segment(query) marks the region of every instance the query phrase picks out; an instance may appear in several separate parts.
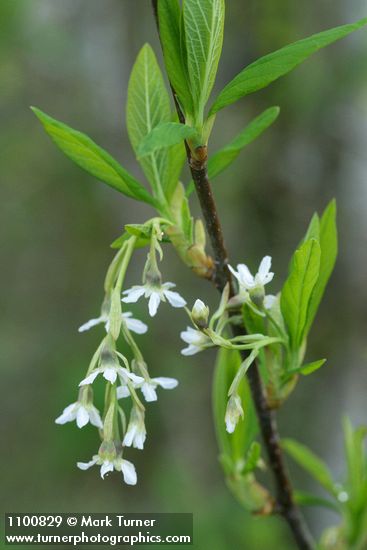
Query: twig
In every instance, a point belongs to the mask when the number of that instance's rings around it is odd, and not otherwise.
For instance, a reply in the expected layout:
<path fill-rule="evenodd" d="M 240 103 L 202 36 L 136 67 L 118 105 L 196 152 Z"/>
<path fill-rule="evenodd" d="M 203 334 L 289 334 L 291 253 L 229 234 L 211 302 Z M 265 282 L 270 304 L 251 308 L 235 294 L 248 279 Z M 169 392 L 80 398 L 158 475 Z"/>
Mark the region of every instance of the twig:
<path fill-rule="evenodd" d="M 256 410 L 264 444 L 266 448 L 270 466 L 274 477 L 277 495 L 277 510 L 287 522 L 300 550 L 313 550 L 314 542 L 307 526 L 293 498 L 293 491 L 280 445 L 280 440 L 275 413 L 268 406 L 265 389 L 257 365 L 253 364 L 247 373 L 252 396 Z M 216 269 L 212 280 L 221 293 L 226 283 L 230 283 L 231 295 L 235 294 L 231 274 L 228 268 L 228 257 L 224 241 L 221 224 L 208 176 L 207 167 L 207 158 L 199 161 L 192 157 L 190 150 L 186 143 L 186 148 L 189 166 L 201 207 L 214 255 Z M 159 34 L 158 5 L 158 0 L 152 0 L 153 10 Z M 176 99 L 176 94 L 171 85 L 179 120 L 185 122 L 183 114 Z M 234 331 L 235 335 L 242 335 L 245 331 L 236 325 Z"/>

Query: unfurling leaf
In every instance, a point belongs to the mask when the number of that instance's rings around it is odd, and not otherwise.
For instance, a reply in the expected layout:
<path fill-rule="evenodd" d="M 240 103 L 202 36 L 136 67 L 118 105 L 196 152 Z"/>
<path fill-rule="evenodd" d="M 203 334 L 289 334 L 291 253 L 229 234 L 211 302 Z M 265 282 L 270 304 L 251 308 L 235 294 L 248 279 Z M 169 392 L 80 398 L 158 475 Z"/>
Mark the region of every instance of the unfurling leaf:
<path fill-rule="evenodd" d="M 320 244 L 314 239 L 310 239 L 301 245 L 292 258 L 291 269 L 289 276 L 285 283 L 281 293 L 281 309 L 290 337 L 291 348 L 296 349 L 301 346 L 304 336 L 309 304 L 313 290 L 319 275 L 320 263 Z"/>
<path fill-rule="evenodd" d="M 336 217 L 336 203 L 333 199 L 324 211 L 320 221 L 319 240 L 321 251 L 319 276 L 310 301 L 305 332 L 307 334 L 311 326 L 316 314 L 325 290 L 327 284 L 335 265 L 338 248 L 337 236 Z"/>
<path fill-rule="evenodd" d="M 140 158 L 145 157 L 159 150 L 171 147 L 187 139 L 192 138 L 197 135 L 196 129 L 183 124 L 172 122 L 167 122 L 158 125 L 148 134 L 141 141 L 137 149 L 137 157 Z"/>
<path fill-rule="evenodd" d="M 47 132 L 58 147 L 75 163 L 80 167 L 98 179 L 106 183 L 120 192 L 128 196 L 137 200 L 142 201 L 157 207 L 158 203 L 138 181 L 130 174 L 108 153 L 96 144 L 86 135 L 73 129 L 51 117 L 35 107 L 30 107 L 34 113 L 41 122 Z"/>
<path fill-rule="evenodd" d="M 341 26 L 340 26 L 311 36 L 286 46 L 259 59 L 241 71 L 220 93 L 214 102 L 210 110 L 209 115 L 213 114 L 243 97 L 265 87 L 280 77 L 288 73 L 311 55 L 326 46 L 346 36 L 367 24 L 367 17 L 355 23 Z"/>
<path fill-rule="evenodd" d="M 193 102 L 194 112 L 202 115 L 204 107 L 208 99 L 215 80 L 218 64 L 222 49 L 224 20 L 225 7 L 224 0 L 203 0 L 199 2 L 196 0 L 183 0 L 183 18 L 185 30 L 185 39 L 187 55 L 187 70 Z"/>

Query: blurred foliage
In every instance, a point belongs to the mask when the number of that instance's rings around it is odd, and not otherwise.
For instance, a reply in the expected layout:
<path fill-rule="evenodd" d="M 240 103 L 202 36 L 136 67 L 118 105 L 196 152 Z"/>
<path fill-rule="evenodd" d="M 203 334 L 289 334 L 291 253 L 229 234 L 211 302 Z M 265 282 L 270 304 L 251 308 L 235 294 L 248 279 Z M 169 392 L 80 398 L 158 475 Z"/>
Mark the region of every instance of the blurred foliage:
<path fill-rule="evenodd" d="M 2 483 L 6 511 L 194 511 L 196 548 L 293 548 L 286 529 L 277 519 L 254 520 L 243 512 L 224 486 L 212 424 L 210 402 L 214 355 L 210 353 L 189 359 L 180 356 L 179 330 L 187 323 L 184 315 L 163 306 L 149 336 L 141 338 L 154 375 L 175 376 L 181 381 L 177 390 L 161 394 L 159 402 L 149 406 L 147 450 L 132 452 L 138 469 L 139 482 L 136 488 L 123 486 L 118 475 L 101 481 L 95 471 L 82 473 L 76 469 L 75 461 L 88 459 L 96 450 L 95 432 L 88 427 L 81 434 L 74 425 L 56 426 L 53 420 L 74 397 L 98 337 L 93 333 L 77 335 L 76 327 L 99 312 L 104 272 L 113 254 L 108 246 L 127 223 L 141 223 L 150 210 L 103 187 L 70 163 L 47 140 L 27 106 L 35 103 L 57 118 L 83 130 L 139 176 L 127 136 L 124 115 L 128 76 L 139 48 L 148 40 L 161 58 L 148 0 L 137 2 L 125 0 L 31 0 L 2 0 L 0 4 L 0 145 L 2 281 L 0 346 L 2 357 L 2 430 L 4 479 Z M 338 478 L 342 465 L 340 418 L 347 411 L 355 424 L 365 422 L 366 338 L 367 261 L 366 173 L 367 117 L 367 36 L 362 31 L 313 58 L 286 78 L 230 108 L 226 116 L 218 115 L 218 125 L 211 144 L 213 151 L 225 145 L 248 121 L 270 105 L 280 105 L 280 116 L 264 136 L 242 153 L 231 169 L 214 183 L 232 263 L 243 260 L 254 266 L 267 252 L 274 257 L 275 278 L 271 290 L 278 291 L 286 274 L 287 259 L 299 240 L 313 211 L 322 209 L 333 195 L 339 201 L 340 258 L 309 343 L 309 358 L 328 355 L 328 363 L 316 375 L 303 381 L 280 415 L 281 432 L 295 439 L 302 430 L 302 440 L 321 451 Z M 291 41 L 331 26 L 358 19 L 366 14 L 362 0 L 311 0 L 307 3 L 264 1 L 228 2 L 223 56 L 219 68 L 218 90 L 247 63 Z M 187 276 L 173 252 L 165 254 L 164 275 L 175 281 L 190 304 L 198 295 L 214 305 L 218 296 L 203 281 Z M 337 520 L 333 513 L 316 511 L 308 516 L 316 533 Z M 306 476 L 295 469 L 294 476 L 301 489 L 316 489 Z M 131 271 L 127 282 L 138 282 L 145 253 Z M 145 303 L 134 307 L 139 317 L 146 317 Z M 156 341 L 170 342 L 156 351 Z"/>

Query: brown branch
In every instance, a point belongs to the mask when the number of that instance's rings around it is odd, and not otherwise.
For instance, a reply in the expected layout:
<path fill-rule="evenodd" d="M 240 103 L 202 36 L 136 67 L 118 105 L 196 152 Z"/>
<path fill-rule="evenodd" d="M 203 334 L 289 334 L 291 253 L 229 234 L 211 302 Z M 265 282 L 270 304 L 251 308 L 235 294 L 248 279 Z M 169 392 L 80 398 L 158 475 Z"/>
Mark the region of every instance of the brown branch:
<path fill-rule="evenodd" d="M 280 445 L 280 439 L 276 419 L 275 412 L 269 408 L 266 396 L 266 392 L 259 371 L 258 367 L 255 363 L 249 370 L 247 374 L 252 396 L 256 410 L 263 441 L 266 448 L 269 462 L 274 478 L 277 496 L 277 510 L 287 522 L 300 550 L 312 550 L 314 546 L 313 539 L 293 498 L 293 491 Z M 201 207 L 213 251 L 216 266 L 213 281 L 220 292 L 223 291 L 225 285 L 229 282 L 232 296 L 234 293 L 233 283 L 228 266 L 228 257 L 224 241 L 221 224 L 208 176 L 206 157 L 202 160 L 194 159 L 189 148 L 186 143 L 186 148 L 189 166 Z M 177 101 L 175 92 L 171 86 L 180 122 L 185 122 L 184 116 Z M 158 0 L 152 0 L 153 10 L 159 34 L 158 5 Z M 234 332 L 237 336 L 245 332 L 239 327 L 234 327 Z"/>

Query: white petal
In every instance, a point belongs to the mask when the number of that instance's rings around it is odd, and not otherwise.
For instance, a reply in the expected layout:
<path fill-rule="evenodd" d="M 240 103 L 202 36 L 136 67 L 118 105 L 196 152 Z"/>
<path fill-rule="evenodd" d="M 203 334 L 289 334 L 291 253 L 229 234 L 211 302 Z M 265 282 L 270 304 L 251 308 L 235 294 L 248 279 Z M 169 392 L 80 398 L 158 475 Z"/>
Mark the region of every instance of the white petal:
<path fill-rule="evenodd" d="M 117 369 L 112 367 L 108 367 L 103 370 L 103 377 L 112 384 L 114 384 L 116 380 L 117 376 Z"/>
<path fill-rule="evenodd" d="M 153 317 L 156 315 L 161 298 L 158 292 L 153 291 L 150 296 L 148 307 L 150 316 Z"/>
<path fill-rule="evenodd" d="M 271 267 L 271 265 L 272 260 L 271 256 L 265 256 L 262 260 L 259 267 L 258 272 L 262 280 L 269 272 Z"/>
<path fill-rule="evenodd" d="M 146 432 L 144 431 L 138 431 L 134 439 L 134 445 L 133 443 L 134 448 L 136 448 L 142 450 L 144 449 L 144 445 L 146 438 Z"/>
<path fill-rule="evenodd" d="M 227 418 L 225 419 L 226 427 L 226 431 L 229 433 L 233 433 L 235 429 L 236 425 L 231 419 Z"/>
<path fill-rule="evenodd" d="M 168 290 L 172 288 L 176 287 L 176 284 L 171 282 L 166 282 L 162 284 L 161 287 L 164 290 L 162 291 Z"/>
<path fill-rule="evenodd" d="M 179 293 L 173 291 L 167 290 L 165 290 L 164 293 L 168 300 L 171 305 L 176 308 L 184 307 L 185 306 L 187 302 L 181 297 Z"/>
<path fill-rule="evenodd" d="M 55 423 L 62 425 L 66 423 L 74 420 L 76 416 L 76 411 L 78 403 L 77 402 L 68 406 L 64 409 L 62 414 L 57 418 L 56 417 Z"/>
<path fill-rule="evenodd" d="M 228 267 L 231 273 L 234 275 L 236 279 L 240 282 L 240 278 L 239 274 L 232 266 L 228 264 Z"/>
<path fill-rule="evenodd" d="M 122 444 L 125 446 L 130 447 L 132 444 L 136 435 L 137 431 L 137 425 L 135 424 L 131 424 L 133 425 L 129 426 L 127 431 L 124 437 Z"/>
<path fill-rule="evenodd" d="M 103 427 L 103 424 L 101 419 L 99 411 L 94 406 L 90 406 L 89 411 L 89 416 L 91 424 L 95 426 L 100 429 L 104 428 Z"/>
<path fill-rule="evenodd" d="M 130 396 L 130 392 L 128 386 L 126 385 L 122 385 L 117 388 L 117 399 L 125 398 Z"/>
<path fill-rule="evenodd" d="M 141 321 L 137 319 L 131 318 L 132 319 L 126 318 L 128 319 L 125 319 L 126 324 L 129 330 L 134 332 L 138 334 L 143 334 L 147 332 L 148 328 L 146 324 Z"/>
<path fill-rule="evenodd" d="M 82 470 L 86 470 L 95 465 L 98 459 L 98 457 L 96 456 L 90 461 L 85 463 L 83 462 L 77 462 L 77 467 Z"/>
<path fill-rule="evenodd" d="M 143 382 L 144 382 L 144 378 L 133 373 L 128 371 L 127 369 L 123 367 L 119 367 L 118 371 L 120 375 L 123 379 L 124 381 L 127 378 L 133 381 L 134 383 L 139 384 Z"/>
<path fill-rule="evenodd" d="M 78 330 L 79 332 L 83 332 L 88 330 L 93 327 L 101 323 L 107 322 L 106 321 L 106 317 L 104 316 L 100 316 L 100 317 L 92 319 L 91 319 L 84 324 L 80 326 Z"/>
<path fill-rule="evenodd" d="M 274 277 L 274 273 L 273 272 L 269 272 L 264 276 L 262 280 L 262 284 L 264 285 L 272 281 L 273 277 Z"/>
<path fill-rule="evenodd" d="M 121 466 L 121 468 L 124 480 L 126 484 L 131 485 L 135 485 L 137 482 L 137 476 L 136 472 L 135 467 L 132 463 L 126 460 L 122 459 Z"/>
<path fill-rule="evenodd" d="M 152 402 L 157 400 L 157 393 L 156 393 L 154 385 L 148 382 L 144 382 L 141 387 L 141 390 L 143 394 L 146 401 L 148 402 Z"/>
<path fill-rule="evenodd" d="M 180 334 L 181 339 L 185 342 L 189 344 L 198 343 L 196 342 L 200 341 L 202 336 L 200 332 L 196 330 L 191 327 L 187 327 L 186 331 L 182 331 Z"/>
<path fill-rule="evenodd" d="M 87 385 L 92 384 L 98 375 L 101 371 L 98 369 L 89 374 L 85 379 L 83 379 L 79 384 L 79 386 Z"/>
<path fill-rule="evenodd" d="M 238 264 L 237 267 L 240 278 L 240 283 L 247 288 L 252 288 L 255 284 L 255 280 L 247 266 L 248 265 L 242 264 Z"/>
<path fill-rule="evenodd" d="M 105 460 L 101 466 L 100 473 L 103 480 L 105 478 L 103 477 L 107 474 L 106 473 L 113 471 L 114 467 L 113 463 L 109 461 Z"/>
<path fill-rule="evenodd" d="M 80 405 L 78 408 L 76 415 L 76 422 L 78 427 L 81 428 L 88 424 L 89 420 L 89 416 L 88 412 L 84 406 Z"/>
<path fill-rule="evenodd" d="M 133 303 L 137 302 L 139 298 L 143 295 L 145 291 L 145 287 L 143 286 L 133 286 L 132 288 L 127 290 L 123 291 L 123 293 L 125 296 L 122 300 L 123 302 L 128 303 Z"/>
<path fill-rule="evenodd" d="M 202 348 L 200 348 L 197 346 L 190 344 L 189 346 L 181 350 L 181 354 L 186 356 L 190 356 L 200 352 L 202 351 Z"/>
<path fill-rule="evenodd" d="M 153 381 L 160 386 L 165 389 L 174 389 L 178 384 L 178 380 L 174 379 L 175 378 L 163 377 L 155 377 L 157 378 L 153 378 Z"/>

